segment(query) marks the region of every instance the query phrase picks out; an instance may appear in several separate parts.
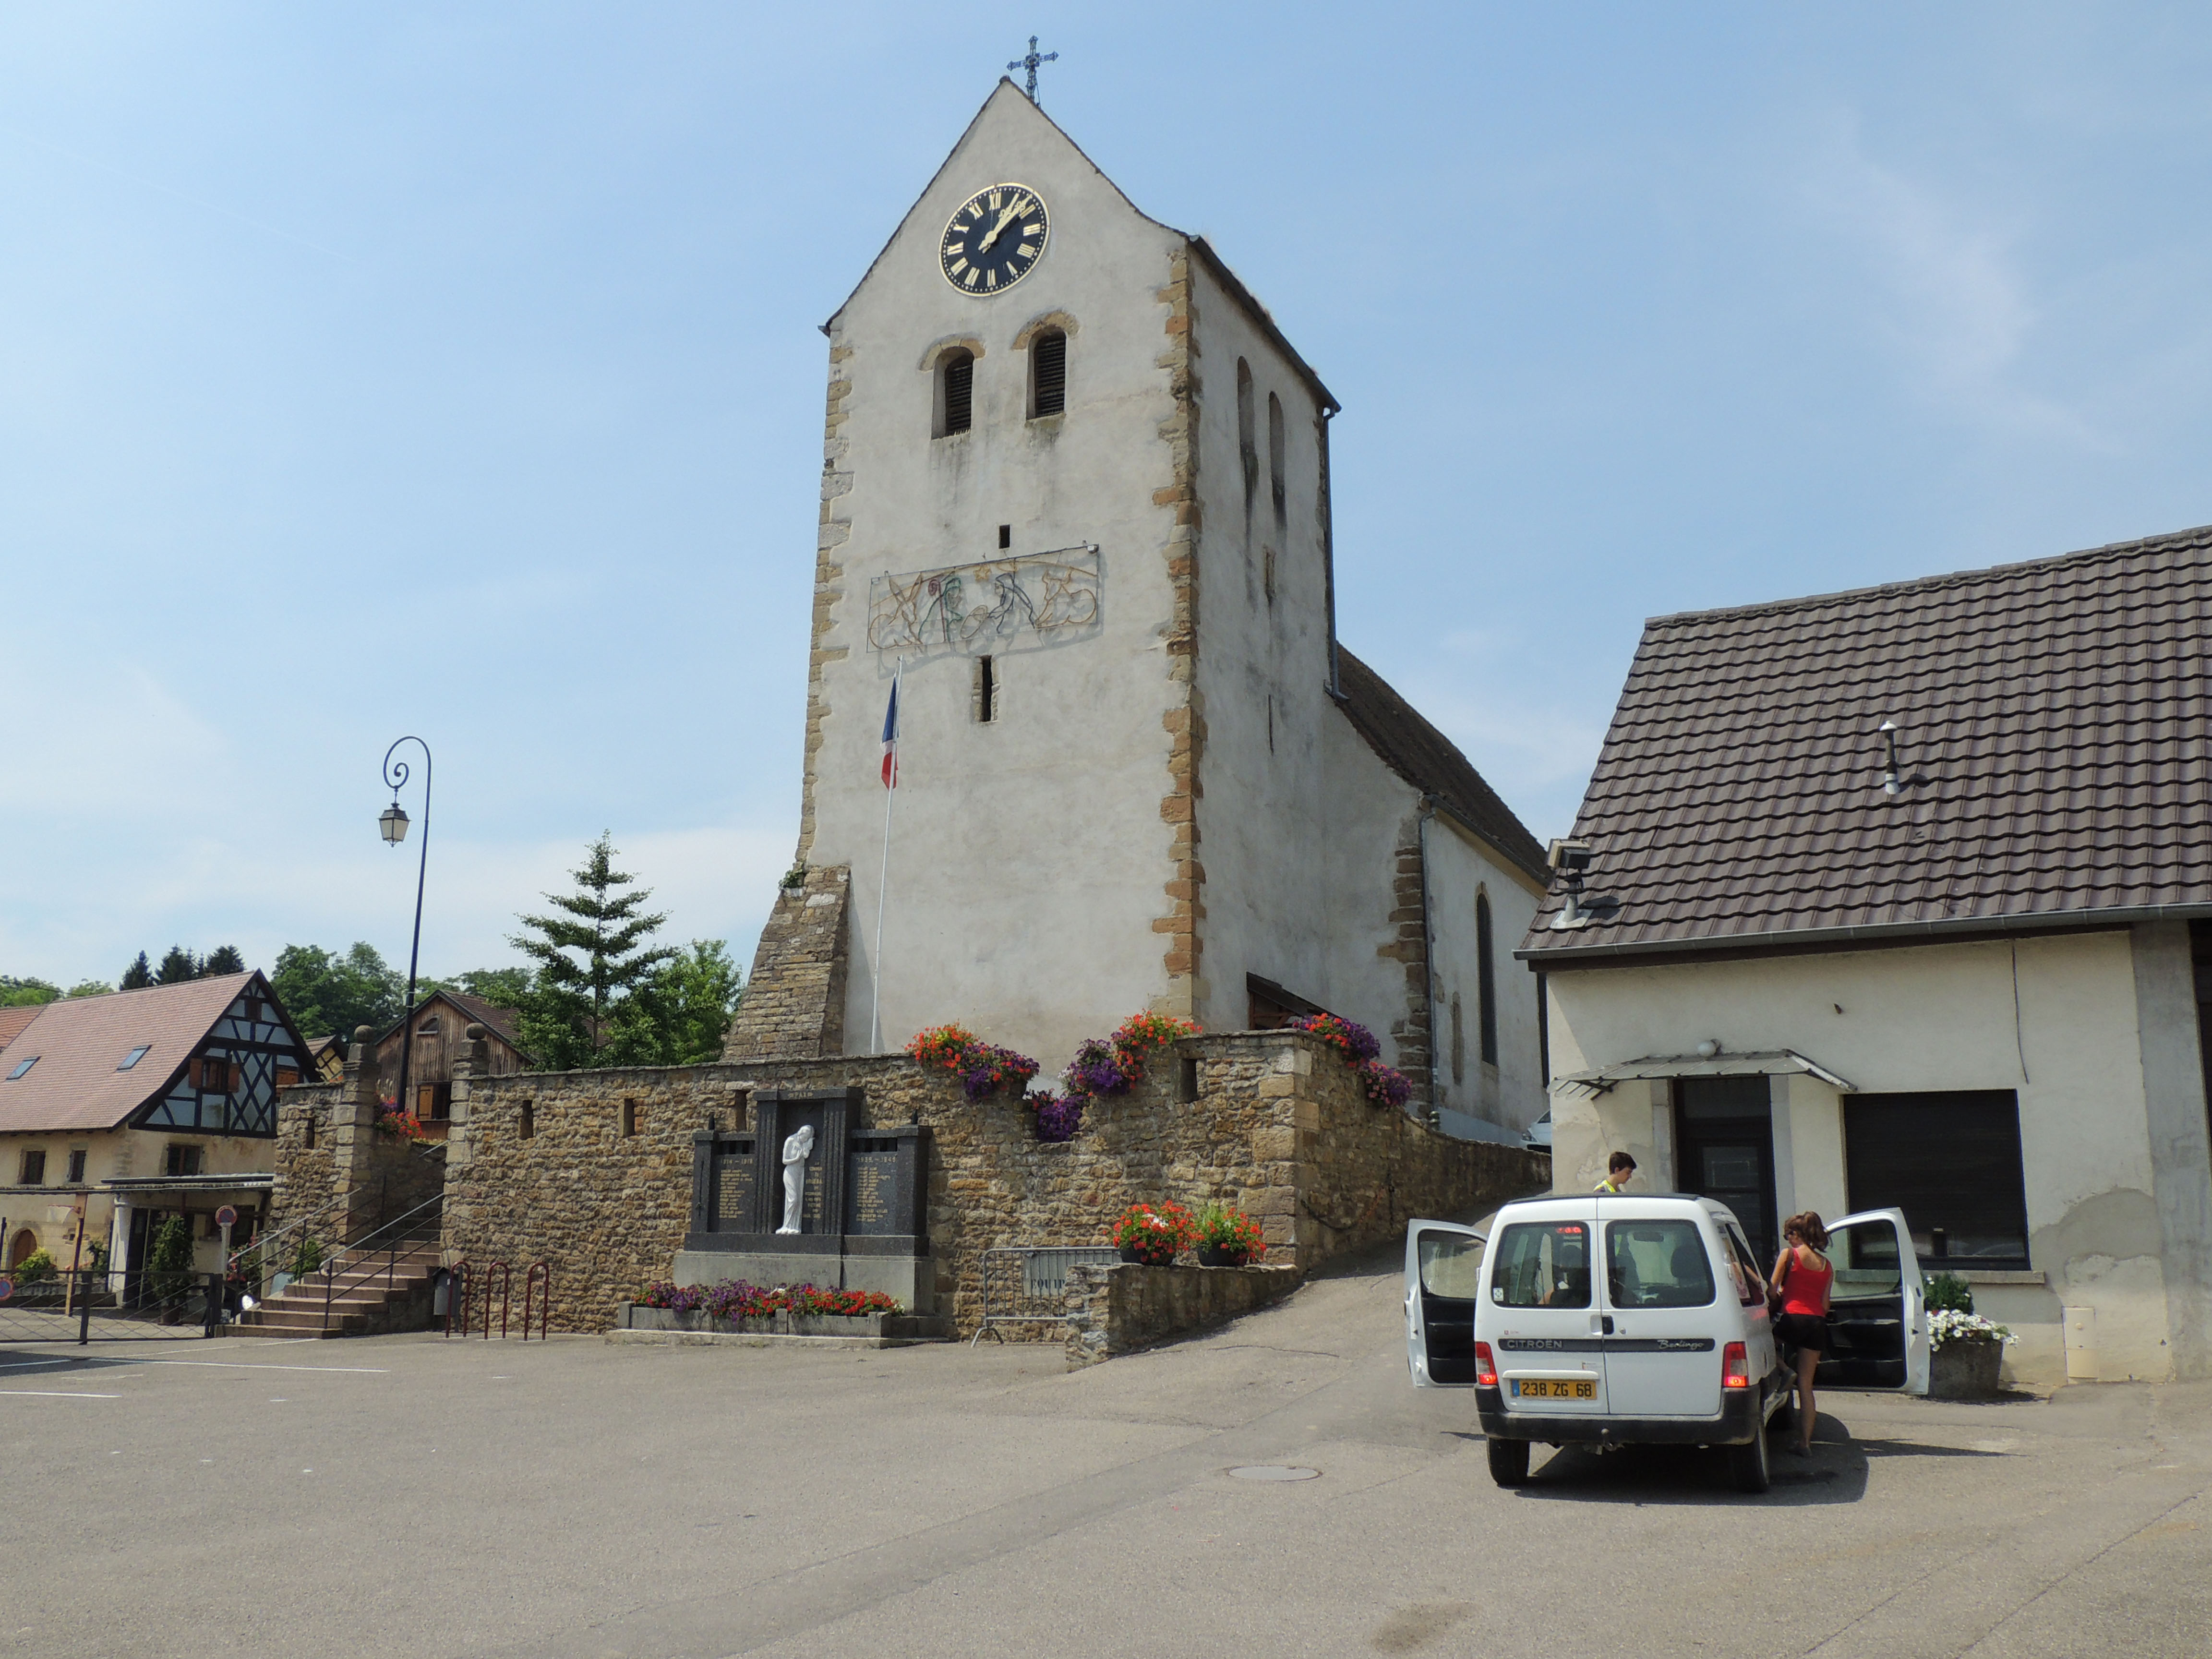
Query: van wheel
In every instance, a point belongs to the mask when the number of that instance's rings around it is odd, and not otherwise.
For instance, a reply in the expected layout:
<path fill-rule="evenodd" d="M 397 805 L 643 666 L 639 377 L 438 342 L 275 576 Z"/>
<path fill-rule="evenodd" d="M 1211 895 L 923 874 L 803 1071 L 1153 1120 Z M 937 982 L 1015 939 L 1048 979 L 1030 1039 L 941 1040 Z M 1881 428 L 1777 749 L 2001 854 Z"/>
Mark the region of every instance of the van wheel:
<path fill-rule="evenodd" d="M 1771 1465 L 1766 1435 L 1762 1426 L 1748 1444 L 1732 1446 L 1727 1449 L 1730 1476 L 1737 1489 L 1747 1493 L 1765 1493 L 1771 1487 Z"/>
<path fill-rule="evenodd" d="M 1526 1484 L 1529 1477 L 1530 1443 L 1524 1440 L 1493 1438 L 1487 1441 L 1489 1468 L 1494 1481 L 1500 1487 L 1516 1487 Z"/>

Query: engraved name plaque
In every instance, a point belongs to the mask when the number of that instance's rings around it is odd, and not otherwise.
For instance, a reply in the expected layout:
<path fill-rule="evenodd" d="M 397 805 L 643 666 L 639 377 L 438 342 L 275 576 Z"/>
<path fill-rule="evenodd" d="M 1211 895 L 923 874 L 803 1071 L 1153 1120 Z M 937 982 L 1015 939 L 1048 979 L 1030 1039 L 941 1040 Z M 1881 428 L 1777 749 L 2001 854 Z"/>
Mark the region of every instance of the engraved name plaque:
<path fill-rule="evenodd" d="M 749 1141 L 741 1152 L 723 1154 L 716 1158 L 716 1231 L 738 1231 L 751 1227 L 756 1158 Z"/>
<path fill-rule="evenodd" d="M 855 1153 L 851 1158 L 850 1206 L 847 1232 L 864 1236 L 889 1236 L 903 1231 L 897 1224 L 900 1158 L 896 1152 Z"/>

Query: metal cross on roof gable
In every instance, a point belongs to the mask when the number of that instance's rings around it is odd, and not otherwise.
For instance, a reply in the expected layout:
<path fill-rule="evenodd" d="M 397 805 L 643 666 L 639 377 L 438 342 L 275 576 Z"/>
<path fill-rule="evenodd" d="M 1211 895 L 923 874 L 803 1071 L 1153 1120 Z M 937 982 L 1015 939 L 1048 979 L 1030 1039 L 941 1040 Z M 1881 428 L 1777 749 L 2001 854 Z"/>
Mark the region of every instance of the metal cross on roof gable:
<path fill-rule="evenodd" d="M 1058 52 L 1040 55 L 1037 51 L 1038 37 L 1033 36 L 1029 39 L 1029 50 L 1025 57 L 1009 62 L 1006 67 L 1009 71 L 1026 68 L 1026 94 L 1033 104 L 1037 103 L 1037 70 L 1041 64 L 1057 60 Z"/>

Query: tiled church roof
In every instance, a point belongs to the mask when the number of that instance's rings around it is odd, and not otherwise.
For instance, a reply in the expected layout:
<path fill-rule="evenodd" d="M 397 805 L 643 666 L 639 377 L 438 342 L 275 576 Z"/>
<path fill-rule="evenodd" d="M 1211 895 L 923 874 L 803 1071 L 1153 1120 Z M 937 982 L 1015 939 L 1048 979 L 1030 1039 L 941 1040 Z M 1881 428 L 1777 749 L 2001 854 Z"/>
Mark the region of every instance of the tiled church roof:
<path fill-rule="evenodd" d="M 1544 848 L 1455 745 L 1375 672 L 1340 643 L 1337 648 L 1341 701 L 1339 705 L 1370 747 L 1407 782 L 1435 797 L 1451 813 L 1539 882 L 1547 876 Z"/>
<path fill-rule="evenodd" d="M 1554 962 L 1621 951 L 1821 942 L 2112 921 L 2183 909 L 2212 915 L 2212 786 L 2208 786 L 2208 621 L 2212 621 L 2212 527 L 2037 561 L 1778 604 L 1666 617 L 1648 623 L 1576 826 L 1595 854 L 1586 887 L 1596 919 L 1577 930 L 1548 930 L 1561 896 L 1547 900 L 1522 954 Z M 1901 791 L 1885 793 L 1884 720 L 1897 723 Z"/>

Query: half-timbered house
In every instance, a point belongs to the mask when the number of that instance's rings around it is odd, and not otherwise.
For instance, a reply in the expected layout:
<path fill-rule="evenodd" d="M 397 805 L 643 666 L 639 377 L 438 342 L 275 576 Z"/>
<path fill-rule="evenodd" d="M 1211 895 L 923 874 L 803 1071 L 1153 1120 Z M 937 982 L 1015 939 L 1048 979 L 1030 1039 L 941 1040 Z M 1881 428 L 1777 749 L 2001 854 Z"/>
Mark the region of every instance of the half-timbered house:
<path fill-rule="evenodd" d="M 228 1204 L 240 1213 L 233 1243 L 250 1237 L 271 1188 L 278 1088 L 308 1076 L 307 1048 L 261 973 L 248 972 L 47 1004 L 6 1038 L 0 1053 L 0 1228 L 10 1266 L 44 1248 L 61 1267 L 93 1265 L 92 1243 L 104 1248 L 116 1273 L 143 1265 L 151 1239 L 168 1216 L 183 1215 L 191 1223 L 199 1270 L 219 1268 L 221 1245 L 216 1212 Z"/>

